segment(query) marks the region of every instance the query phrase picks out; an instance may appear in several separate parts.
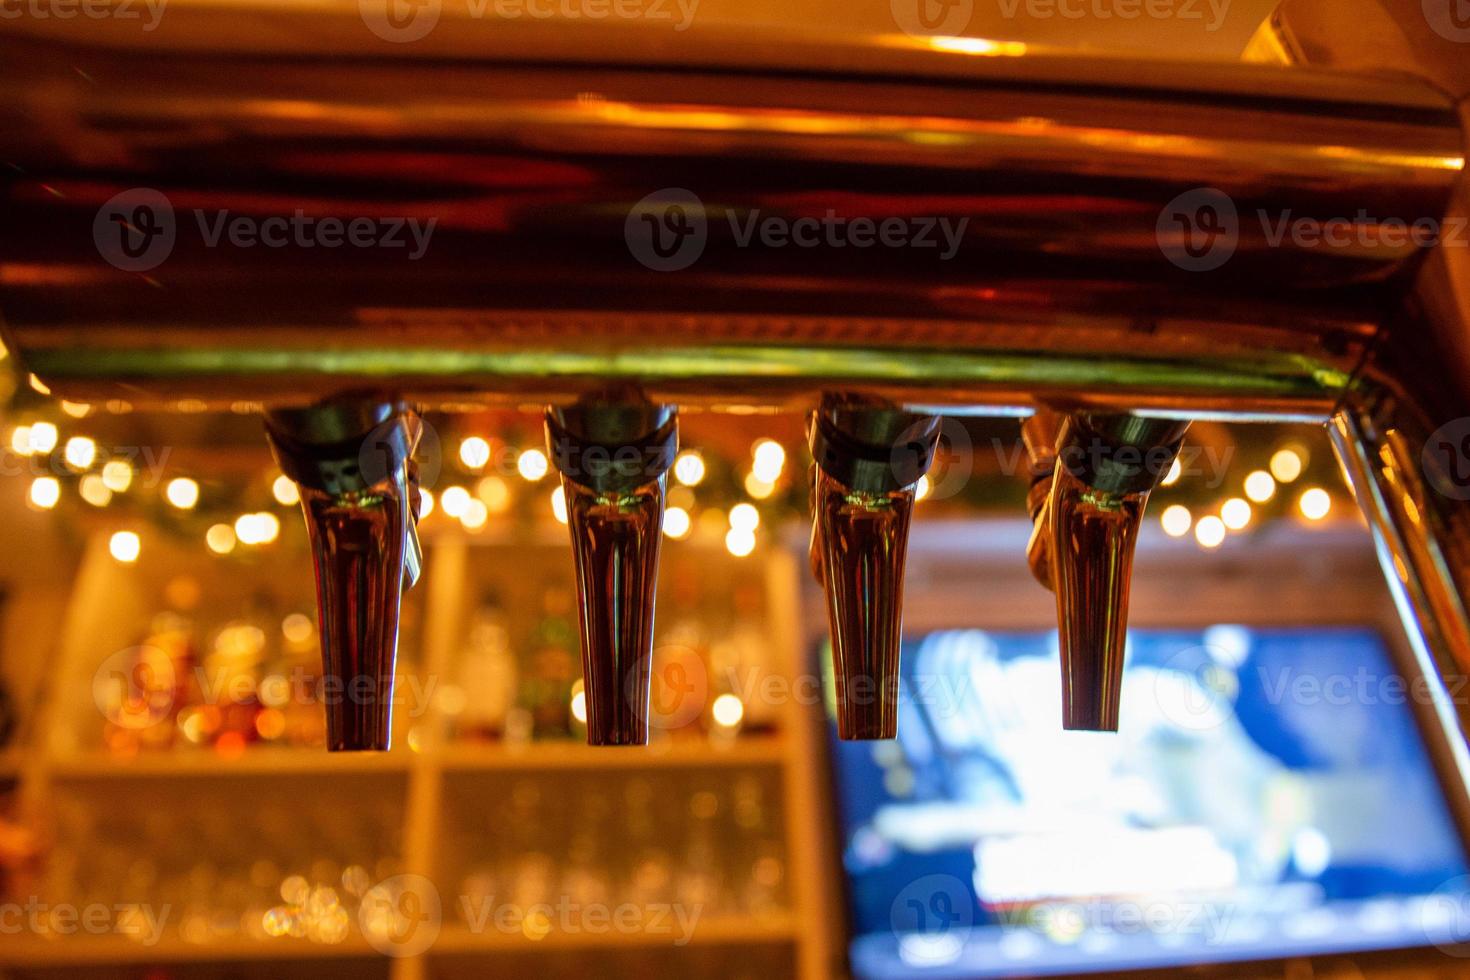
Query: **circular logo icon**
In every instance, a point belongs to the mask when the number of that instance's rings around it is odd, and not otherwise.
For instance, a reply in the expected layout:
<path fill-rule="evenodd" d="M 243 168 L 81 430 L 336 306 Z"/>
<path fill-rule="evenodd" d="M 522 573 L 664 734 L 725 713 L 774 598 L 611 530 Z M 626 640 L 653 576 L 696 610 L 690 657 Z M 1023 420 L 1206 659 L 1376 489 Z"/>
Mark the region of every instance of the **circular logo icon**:
<path fill-rule="evenodd" d="M 970 478 L 974 465 L 973 442 L 968 431 L 958 419 L 942 415 L 933 461 L 927 474 L 929 485 L 923 499 L 931 502 L 950 498 L 961 492 Z M 897 470 L 905 462 L 900 453 L 914 453 L 913 443 L 921 425 L 916 424 L 901 435 L 894 450 L 893 464 Z"/>
<path fill-rule="evenodd" d="M 1239 219 L 1233 200 L 1222 191 L 1207 187 L 1193 189 L 1177 196 L 1162 209 L 1156 223 L 1156 240 L 1161 251 L 1173 264 L 1188 271 L 1211 271 L 1224 265 L 1234 253 L 1239 241 Z"/>
<path fill-rule="evenodd" d="M 1440 427 L 1427 440 L 1421 454 L 1421 463 L 1428 482 L 1440 493 L 1453 499 L 1470 500 L 1470 417 L 1455 419 Z"/>
<path fill-rule="evenodd" d="M 708 231 L 705 210 L 701 200 L 692 192 L 682 188 L 665 188 L 641 198 L 630 210 L 625 221 L 624 236 L 628 249 L 635 259 L 647 268 L 661 272 L 679 271 L 688 268 L 698 260 L 707 243 Z"/>
<path fill-rule="evenodd" d="M 442 0 L 358 0 L 360 17 L 368 28 L 379 37 L 392 43 L 410 43 L 424 38 L 436 27 L 442 11 Z"/>
<path fill-rule="evenodd" d="M 417 472 L 416 481 L 422 489 L 432 489 L 436 484 L 442 468 L 442 447 L 436 429 L 420 416 L 415 415 L 406 420 L 399 417 L 393 417 L 376 426 L 364 439 L 361 445 L 357 462 L 362 479 L 369 486 L 379 483 L 391 475 L 389 471 L 399 453 L 397 443 L 403 440 L 405 433 L 399 431 L 401 426 L 408 426 L 407 434 L 413 446 L 411 456 Z M 416 443 L 413 438 L 416 431 Z"/>
<path fill-rule="evenodd" d="M 101 256 L 114 267 L 127 272 L 145 272 L 156 268 L 166 260 L 174 248 L 177 232 L 174 211 L 168 198 L 159 191 L 149 188 L 133 188 L 113 196 L 99 208 L 93 223 L 94 242 Z"/>
<path fill-rule="evenodd" d="M 973 0 L 890 0 L 891 14 L 896 24 L 904 33 L 917 38 L 961 35 L 968 26 L 973 12 Z"/>
<path fill-rule="evenodd" d="M 1185 731 L 1202 732 L 1220 727 L 1232 716 L 1238 690 L 1238 681 L 1233 671 L 1206 647 L 1189 647 L 1174 654 L 1154 673 L 1155 700 L 1163 717 Z"/>
<path fill-rule="evenodd" d="M 898 937 L 905 961 L 933 964 L 953 962 L 963 947 L 974 925 L 975 910 L 971 892 L 959 878 L 945 874 L 934 874 L 919 878 L 902 889 L 893 901 L 890 910 L 890 926 Z"/>
<path fill-rule="evenodd" d="M 419 955 L 428 950 L 437 938 L 442 924 L 442 907 L 438 891 L 431 881 L 420 875 L 404 874 L 388 878 L 364 892 L 358 912 L 359 925 L 368 943 L 379 952 L 392 957 L 407 957 Z"/>
<path fill-rule="evenodd" d="M 709 702 L 709 678 L 703 659 L 695 649 L 672 643 L 660 646 L 654 650 L 647 708 L 647 719 L 650 727 L 662 730 L 675 730 L 689 725 L 701 716 Z M 628 680 L 630 702 L 642 707 L 641 691 L 637 690 L 638 677 L 630 673 Z"/>
<path fill-rule="evenodd" d="M 1470 0 L 1422 0 L 1423 13 L 1430 27 L 1438 34 L 1448 40 L 1459 43 L 1470 43 Z"/>
<path fill-rule="evenodd" d="M 136 646 L 111 654 L 95 671 L 92 684 L 94 702 L 107 720 L 121 727 L 134 730 L 147 728 L 167 718 L 174 704 L 176 689 L 176 674 L 172 660 L 166 651 L 154 646 Z"/>
<path fill-rule="evenodd" d="M 1447 955 L 1463 958 L 1470 957 L 1470 876 L 1462 875 L 1444 882 L 1426 897 L 1420 908 L 1420 925 L 1427 939 Z"/>

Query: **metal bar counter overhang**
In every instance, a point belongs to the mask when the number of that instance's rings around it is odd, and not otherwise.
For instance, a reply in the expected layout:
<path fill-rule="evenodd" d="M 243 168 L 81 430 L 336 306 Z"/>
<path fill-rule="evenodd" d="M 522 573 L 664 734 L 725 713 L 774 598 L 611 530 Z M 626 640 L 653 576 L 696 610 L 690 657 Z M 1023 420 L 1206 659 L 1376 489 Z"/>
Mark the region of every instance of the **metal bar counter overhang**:
<path fill-rule="evenodd" d="M 1408 286 L 1419 257 L 1414 246 L 1342 249 L 1270 240 L 1282 216 L 1379 222 L 1439 217 L 1464 164 L 1464 139 L 1450 102 L 1417 81 L 1249 65 L 1208 67 L 1019 55 L 1015 44 L 954 50 L 910 39 L 761 47 L 746 35 L 685 37 L 678 49 L 629 28 L 623 44 L 577 45 L 541 25 L 440 25 L 437 55 L 376 40 L 308 59 L 282 40 L 307 21 L 279 13 L 274 47 L 241 43 L 222 12 L 188 44 L 126 45 L 13 31 L 0 40 L 0 158 L 9 164 L 0 252 L 0 306 L 12 350 L 56 393 L 79 399 L 288 403 L 371 387 L 432 403 L 559 400 L 611 381 L 637 382 L 662 401 L 808 406 L 833 387 L 911 402 L 999 409 L 1057 400 L 1148 411 L 1326 419 Z M 435 221 L 421 257 L 390 248 L 237 247 L 209 234 L 219 220 L 297 216 Z M 766 218 L 929 221 L 964 231 L 948 258 L 937 229 L 935 248 L 776 247 L 743 235 Z M 156 190 L 173 206 L 176 239 L 165 262 L 144 273 L 116 269 L 101 255 L 93 227 L 103 204 L 132 187 Z M 1174 198 L 1205 186 L 1226 194 L 1239 215 L 1230 261 L 1208 274 L 1176 267 L 1161 248 L 1161 216 Z M 672 188 L 688 190 L 703 208 L 703 247 L 687 268 L 663 272 L 640 263 L 630 228 Z M 187 37 L 193 7 L 159 27 Z"/>

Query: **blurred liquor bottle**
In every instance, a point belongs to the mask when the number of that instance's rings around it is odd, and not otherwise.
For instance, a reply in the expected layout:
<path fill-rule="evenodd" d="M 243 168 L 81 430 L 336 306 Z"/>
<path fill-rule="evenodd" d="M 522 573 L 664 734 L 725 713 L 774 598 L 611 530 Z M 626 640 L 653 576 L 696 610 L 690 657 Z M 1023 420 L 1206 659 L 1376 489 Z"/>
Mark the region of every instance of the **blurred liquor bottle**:
<path fill-rule="evenodd" d="M 766 628 L 763 590 L 757 585 L 745 583 L 735 587 L 731 603 L 716 610 L 718 617 L 710 650 L 711 672 L 711 708 L 721 696 L 728 695 L 738 699 L 740 710 L 732 712 L 728 707 L 711 720 L 711 724 L 732 734 L 737 730 L 749 733 L 769 733 L 778 728 L 784 684 L 774 685 L 769 653 L 771 645 Z"/>
<path fill-rule="evenodd" d="M 676 738 L 698 737 L 703 735 L 713 693 L 709 649 L 709 615 L 705 604 L 710 591 L 703 588 L 706 576 L 688 561 L 672 565 L 666 581 L 665 607 L 669 610 L 667 627 L 659 631 L 656 641 L 650 710 L 651 726 Z"/>
<path fill-rule="evenodd" d="M 175 742 L 179 712 L 201 700 L 196 668 L 198 663 L 194 625 L 190 619 L 172 610 L 154 615 L 149 628 L 138 644 L 107 660 L 107 671 L 98 675 L 97 690 L 106 721 L 101 738 L 110 753 L 132 757 L 141 750 L 169 749 Z"/>
<path fill-rule="evenodd" d="M 455 737 L 471 741 L 497 741 L 505 735 L 509 715 L 516 697 L 517 667 L 503 608 L 498 596 L 490 594 L 475 612 L 465 646 L 459 661 L 459 685 L 464 697 L 464 706 L 456 718 Z"/>
<path fill-rule="evenodd" d="M 530 714 L 534 738 L 539 739 L 568 738 L 572 732 L 570 706 L 573 685 L 580 674 L 579 643 L 573 592 L 563 587 L 552 587 L 543 593 L 543 614 L 534 631 L 529 660 L 521 674 L 526 678 L 520 686 L 519 701 Z"/>

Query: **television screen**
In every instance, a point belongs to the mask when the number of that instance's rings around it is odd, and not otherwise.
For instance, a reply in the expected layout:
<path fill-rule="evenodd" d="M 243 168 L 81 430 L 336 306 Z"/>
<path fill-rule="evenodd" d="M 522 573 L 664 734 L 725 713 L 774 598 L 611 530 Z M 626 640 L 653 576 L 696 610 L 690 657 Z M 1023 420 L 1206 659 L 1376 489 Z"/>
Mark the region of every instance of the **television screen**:
<path fill-rule="evenodd" d="M 1364 628 L 1260 629 L 1223 624 L 1199 631 L 1132 630 L 1125 672 L 1121 729 L 1117 734 L 1062 731 L 1057 633 L 935 632 L 904 643 L 898 740 L 843 743 L 831 734 L 852 928 L 850 956 L 855 976 L 867 980 L 1062 974 L 1452 943 L 1466 939 L 1470 892 L 1465 855 L 1413 713 L 1426 688 L 1396 671 L 1381 636 Z"/>

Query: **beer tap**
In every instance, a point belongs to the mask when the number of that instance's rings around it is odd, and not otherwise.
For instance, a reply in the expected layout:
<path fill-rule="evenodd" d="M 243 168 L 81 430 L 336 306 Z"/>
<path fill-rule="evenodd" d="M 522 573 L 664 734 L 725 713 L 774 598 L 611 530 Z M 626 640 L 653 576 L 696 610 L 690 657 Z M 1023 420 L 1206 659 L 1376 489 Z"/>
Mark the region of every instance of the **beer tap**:
<path fill-rule="evenodd" d="M 939 417 L 910 414 L 888 405 L 828 398 L 809 419 L 809 440 L 814 459 L 811 552 L 812 571 L 826 592 L 831 635 L 839 734 L 844 740 L 889 739 L 896 736 L 904 562 L 917 484 L 930 468 L 938 439 Z"/>
<path fill-rule="evenodd" d="M 423 427 L 418 415 L 404 404 L 387 401 L 342 399 L 306 408 L 270 411 L 266 416 L 267 435 L 280 470 L 298 484 L 312 550 L 324 671 L 328 748 L 333 751 L 389 750 L 391 743 L 393 689 L 401 592 L 417 580 L 423 562 L 417 532 L 417 481 L 412 456 Z"/>
<path fill-rule="evenodd" d="M 1056 594 L 1060 636 L 1064 729 L 1115 732 L 1118 727 L 1132 559 L 1147 497 L 1175 460 L 1189 423 L 1127 414 L 1076 413 L 1061 419 L 1044 409 L 1023 424 L 1023 434 L 1032 465 L 1033 484 L 1027 500 L 1034 526 L 1027 557 L 1037 579 Z"/>
<path fill-rule="evenodd" d="M 655 596 L 667 474 L 677 451 L 677 415 L 674 406 L 652 404 L 638 396 L 615 395 L 583 399 L 570 406 L 548 408 L 545 421 L 549 450 L 561 476 L 576 571 L 587 716 L 587 737 L 589 745 L 638 745 L 647 744 Z"/>

